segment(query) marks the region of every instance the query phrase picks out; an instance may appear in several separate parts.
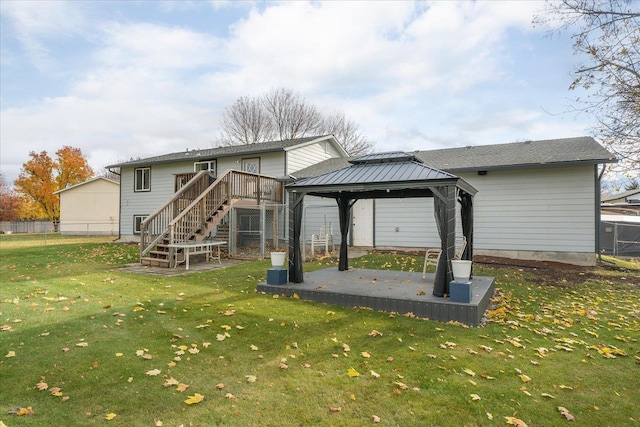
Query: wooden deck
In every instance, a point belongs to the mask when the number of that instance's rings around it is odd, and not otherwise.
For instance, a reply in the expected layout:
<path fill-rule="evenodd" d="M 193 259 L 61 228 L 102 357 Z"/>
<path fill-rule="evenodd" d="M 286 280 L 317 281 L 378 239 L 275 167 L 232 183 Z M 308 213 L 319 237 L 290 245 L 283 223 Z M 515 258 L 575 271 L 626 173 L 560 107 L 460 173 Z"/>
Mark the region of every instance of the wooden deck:
<path fill-rule="evenodd" d="M 266 283 L 260 283 L 257 288 L 259 292 L 290 296 L 297 294 L 300 299 L 351 307 L 367 307 L 377 310 L 403 314 L 412 313 L 418 317 L 445 322 L 456 321 L 473 326 L 480 325 L 494 291 L 494 277 L 474 277 L 472 281 L 472 299 L 470 303 L 462 303 L 450 302 L 448 298 L 436 297 L 432 295 L 434 275 L 429 273 L 424 280 L 421 272 L 411 272 L 359 269 L 341 272 L 336 267 L 304 273 L 304 284 L 289 283 L 282 285 L 270 285 Z"/>

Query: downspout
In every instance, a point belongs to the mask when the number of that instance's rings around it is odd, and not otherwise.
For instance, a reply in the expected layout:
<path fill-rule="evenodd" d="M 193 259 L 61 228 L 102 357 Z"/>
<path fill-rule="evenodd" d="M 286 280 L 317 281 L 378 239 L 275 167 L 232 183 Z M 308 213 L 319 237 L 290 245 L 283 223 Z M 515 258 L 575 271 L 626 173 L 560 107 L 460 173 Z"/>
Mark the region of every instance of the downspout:
<path fill-rule="evenodd" d="M 119 176 L 120 177 L 119 188 L 119 213 L 118 220 L 119 224 L 118 231 L 118 238 L 113 241 L 121 240 L 122 215 L 122 177 L 121 173 L 115 172 L 115 171 L 108 168 L 107 169 L 109 172 Z"/>
<path fill-rule="evenodd" d="M 376 199 L 372 199 L 372 225 L 373 229 L 372 233 L 373 239 L 372 243 L 374 250 L 376 247 Z"/>
<path fill-rule="evenodd" d="M 601 247 L 600 237 L 601 223 L 601 184 L 602 174 L 598 172 L 598 164 L 594 165 L 595 184 L 595 231 L 596 229 L 595 238 L 595 248 L 597 255 L 598 262 L 602 262 Z M 603 173 L 606 166 L 607 165 L 603 165 Z"/>

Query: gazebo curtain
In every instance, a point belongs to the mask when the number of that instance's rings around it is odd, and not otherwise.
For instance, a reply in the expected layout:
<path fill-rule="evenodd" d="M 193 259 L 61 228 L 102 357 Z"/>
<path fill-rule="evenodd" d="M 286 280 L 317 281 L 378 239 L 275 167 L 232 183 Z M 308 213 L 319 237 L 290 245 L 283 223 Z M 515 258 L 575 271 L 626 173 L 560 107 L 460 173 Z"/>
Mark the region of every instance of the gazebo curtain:
<path fill-rule="evenodd" d="M 301 251 L 300 238 L 302 226 L 303 208 L 304 194 L 290 192 L 289 213 L 289 281 L 293 283 L 303 283 L 302 255 Z"/>
<path fill-rule="evenodd" d="M 341 237 L 340 250 L 339 265 L 338 267 L 339 271 L 348 271 L 348 237 L 349 227 L 350 211 L 352 204 L 350 199 L 346 197 L 341 197 L 337 199 L 339 211 L 339 220 Z"/>
<path fill-rule="evenodd" d="M 461 221 L 463 234 L 467 243 L 464 251 L 462 255 L 462 259 L 467 260 L 472 260 L 473 246 L 473 199 L 471 195 L 465 192 L 461 192 L 459 200 L 461 205 Z"/>
<path fill-rule="evenodd" d="M 441 253 L 436 270 L 433 291 L 434 296 L 442 297 L 449 293 L 449 283 L 454 278 L 450 267 L 450 260 L 454 258 L 455 254 L 455 198 L 453 197 L 455 188 L 447 187 L 432 188 L 434 196 L 434 214 L 437 227 L 441 242 Z"/>

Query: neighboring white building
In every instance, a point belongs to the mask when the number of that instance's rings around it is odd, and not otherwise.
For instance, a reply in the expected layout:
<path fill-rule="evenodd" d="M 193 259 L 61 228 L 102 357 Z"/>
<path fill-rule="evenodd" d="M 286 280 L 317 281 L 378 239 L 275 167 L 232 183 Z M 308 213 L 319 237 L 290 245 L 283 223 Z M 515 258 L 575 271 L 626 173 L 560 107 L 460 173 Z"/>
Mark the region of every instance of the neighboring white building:
<path fill-rule="evenodd" d="M 64 235 L 110 235 L 117 236 L 119 227 L 119 192 L 120 186 L 118 182 L 105 177 L 97 177 L 65 188 L 54 193 L 60 195 L 60 233 Z"/>

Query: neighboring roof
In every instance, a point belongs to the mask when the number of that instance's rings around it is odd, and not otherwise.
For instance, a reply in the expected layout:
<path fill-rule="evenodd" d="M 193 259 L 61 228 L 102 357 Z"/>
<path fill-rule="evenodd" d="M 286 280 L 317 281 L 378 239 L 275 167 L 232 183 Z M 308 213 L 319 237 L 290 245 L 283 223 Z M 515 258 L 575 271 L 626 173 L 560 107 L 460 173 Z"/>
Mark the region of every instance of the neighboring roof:
<path fill-rule="evenodd" d="M 414 154 L 426 164 L 437 169 L 454 173 L 483 170 L 509 169 L 548 165 L 591 164 L 616 163 L 615 157 L 591 137 L 578 137 L 561 139 L 500 144 L 480 146 L 474 146 L 413 152 Z M 298 179 L 323 174 L 347 166 L 349 159 L 330 159 L 291 174 Z"/>
<path fill-rule="evenodd" d="M 337 148 L 343 151 L 346 157 L 346 152 L 332 135 L 324 135 L 322 136 L 313 136 L 295 139 L 229 146 L 172 153 L 164 155 L 134 160 L 106 166 L 106 168 L 113 168 L 127 166 L 146 166 L 151 164 L 164 163 L 193 160 L 209 160 L 222 157 L 226 157 L 240 155 L 249 155 L 280 151 L 286 151 L 297 146 L 324 140 L 333 140 Z"/>
<path fill-rule="evenodd" d="M 462 179 L 454 175 L 428 166 L 424 164 L 412 154 L 401 152 L 390 152 L 365 155 L 349 160 L 349 165 L 340 169 L 320 175 L 301 179 L 287 186 L 287 189 L 318 195 L 322 194 L 331 197 L 336 196 L 343 192 L 348 192 L 360 194 L 412 190 L 420 190 L 441 185 L 457 185 L 470 194 L 475 194 L 476 190 Z M 384 194 L 377 194 L 378 197 L 384 197 Z"/>
<path fill-rule="evenodd" d="M 612 200 L 625 199 L 625 200 L 631 196 L 638 195 L 640 195 L 640 189 L 633 189 L 635 190 L 631 190 L 620 193 L 619 194 L 607 197 L 603 197 L 602 200 L 603 202 L 607 202 Z"/>
<path fill-rule="evenodd" d="M 90 179 L 83 182 L 68 186 L 63 189 L 53 192 L 53 194 L 58 194 L 78 187 L 94 182 L 98 180 L 102 180 L 119 186 L 120 184 L 119 182 L 109 178 L 103 176 L 99 176 Z"/>

